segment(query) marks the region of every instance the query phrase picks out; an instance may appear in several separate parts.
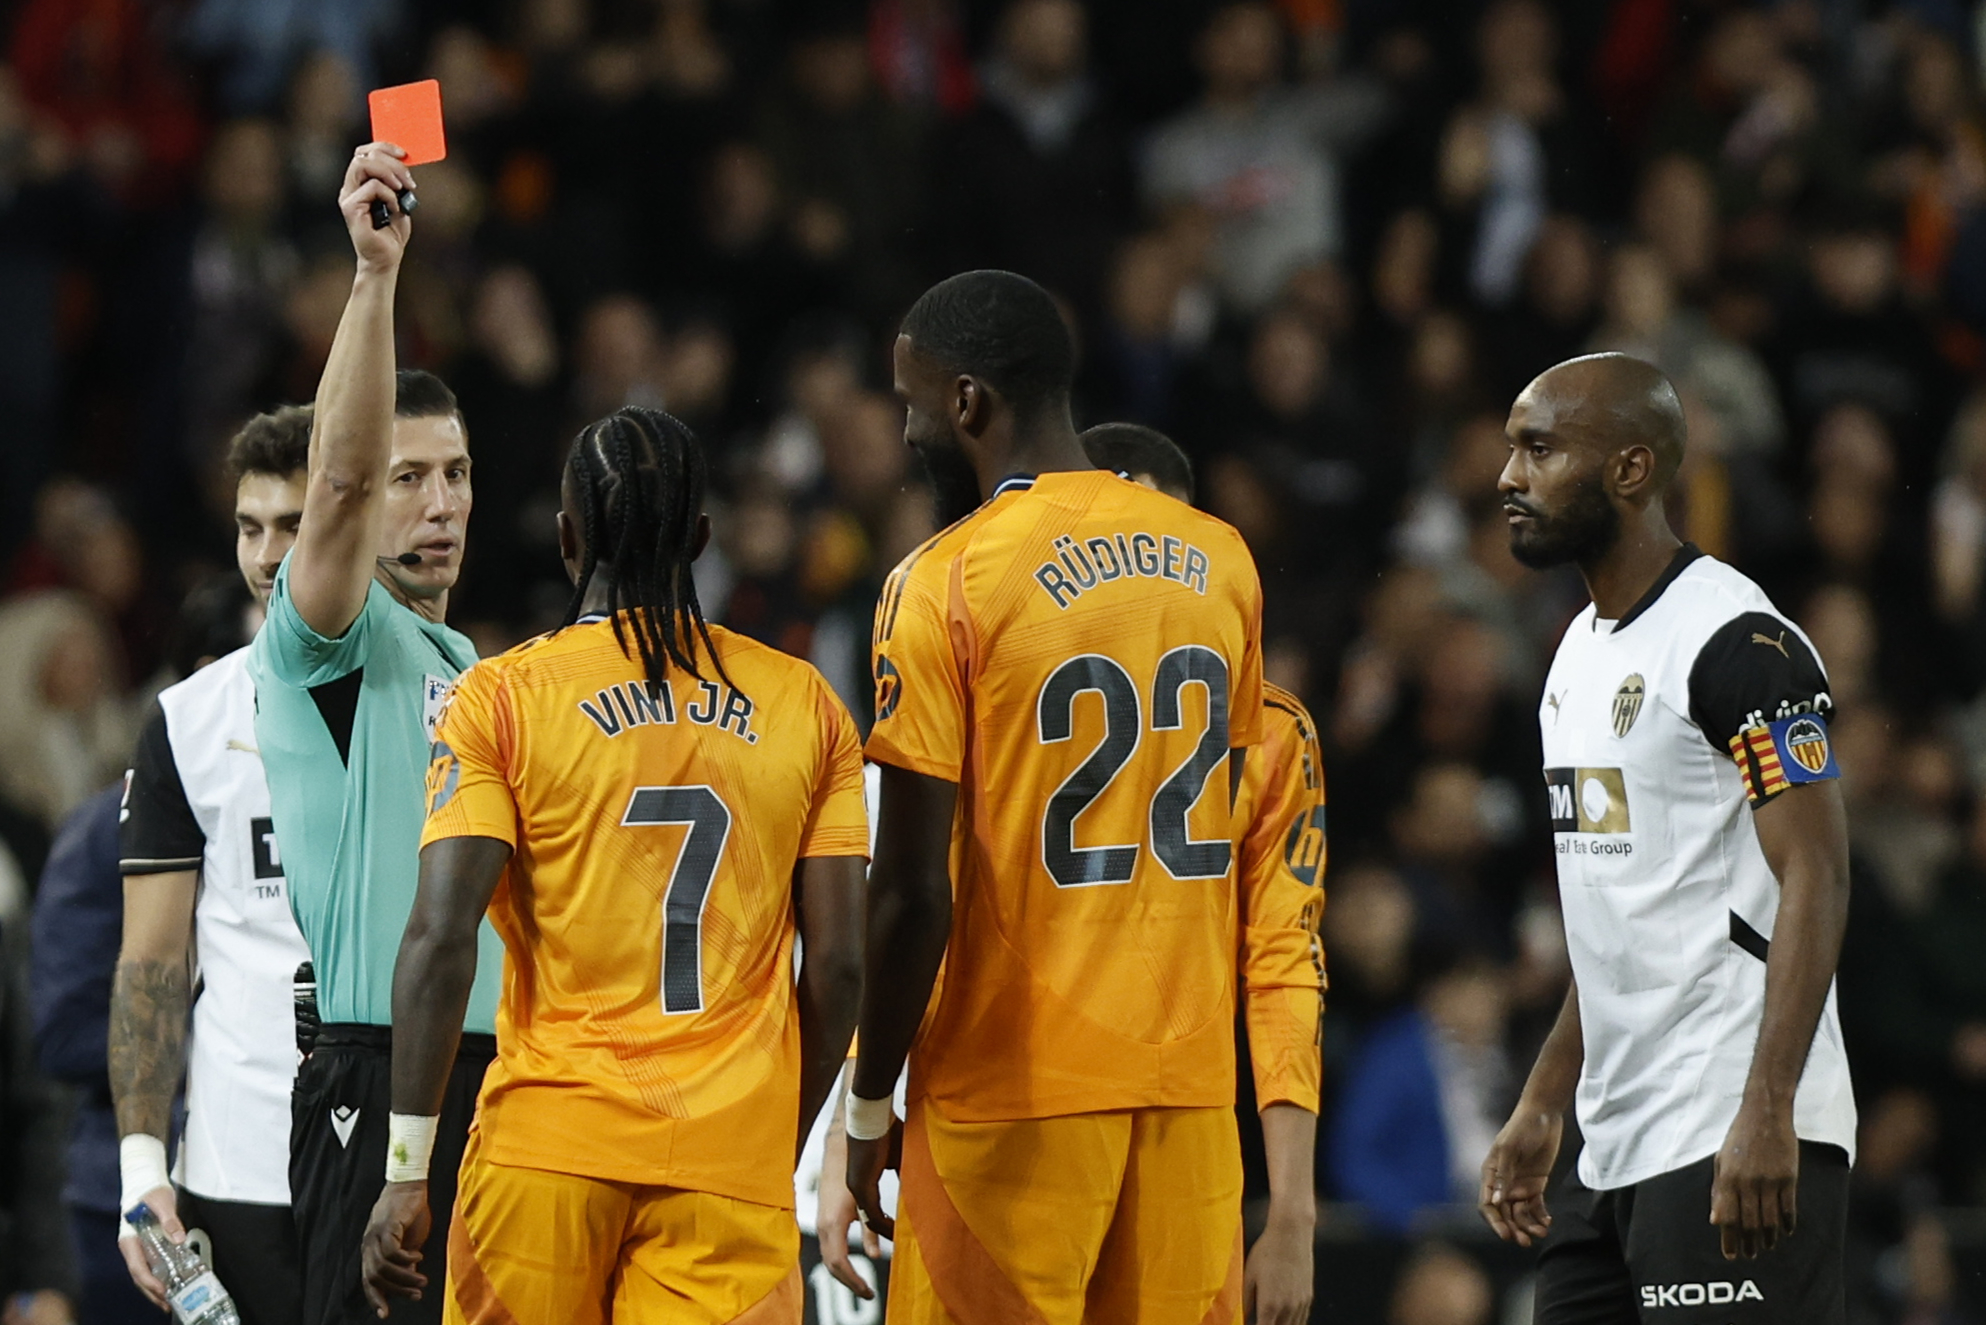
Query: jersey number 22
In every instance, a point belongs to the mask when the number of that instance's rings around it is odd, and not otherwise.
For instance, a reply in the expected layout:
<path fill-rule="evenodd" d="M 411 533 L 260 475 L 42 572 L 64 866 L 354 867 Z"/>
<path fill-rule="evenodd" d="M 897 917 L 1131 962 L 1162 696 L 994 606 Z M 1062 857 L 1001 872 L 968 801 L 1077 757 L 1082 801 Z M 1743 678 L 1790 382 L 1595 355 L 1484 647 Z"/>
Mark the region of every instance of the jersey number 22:
<path fill-rule="evenodd" d="M 1086 691 L 1096 691 L 1104 701 L 1105 731 L 1097 746 L 1049 798 L 1041 825 L 1044 865 L 1060 888 L 1125 883 L 1134 876 L 1138 843 L 1083 848 L 1074 844 L 1075 821 L 1111 784 L 1136 751 L 1144 732 L 1138 689 L 1124 666 L 1101 654 L 1083 654 L 1065 661 L 1050 675 L 1037 702 L 1038 737 L 1042 744 L 1062 743 L 1072 737 L 1075 699 Z M 1152 686 L 1151 726 L 1154 731 L 1176 730 L 1184 723 L 1180 696 L 1188 684 L 1201 684 L 1207 695 L 1208 724 L 1192 754 L 1163 782 L 1151 801 L 1147 815 L 1153 852 L 1173 879 L 1214 879 L 1227 875 L 1232 849 L 1228 839 L 1192 839 L 1187 818 L 1210 776 L 1228 756 L 1229 671 L 1222 656 L 1201 645 L 1172 649 L 1158 662 Z"/>

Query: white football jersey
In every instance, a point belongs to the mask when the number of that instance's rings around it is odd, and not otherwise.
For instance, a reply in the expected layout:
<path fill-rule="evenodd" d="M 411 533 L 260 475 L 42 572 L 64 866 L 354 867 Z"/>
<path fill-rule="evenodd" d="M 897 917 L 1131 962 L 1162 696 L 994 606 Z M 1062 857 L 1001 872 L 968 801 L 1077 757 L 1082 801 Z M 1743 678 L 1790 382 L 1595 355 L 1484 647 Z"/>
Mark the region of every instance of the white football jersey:
<path fill-rule="evenodd" d="M 1780 891 L 1752 827 L 1752 807 L 1800 783 L 1838 776 L 1825 727 L 1833 706 L 1823 671 L 1804 633 L 1780 616 L 1762 590 L 1737 571 L 1687 545 L 1646 597 L 1618 622 L 1600 620 L 1591 604 L 1568 627 L 1548 676 L 1539 712 L 1565 927 L 1578 989 L 1585 1053 L 1576 1109 L 1585 1140 L 1579 1177 L 1595 1191 L 1623 1187 L 1704 1159 L 1719 1151 L 1742 1098 L 1763 1010 L 1767 954 Z M 1794 1100 L 1797 1135 L 1853 1151 L 1856 1116 L 1832 987 Z"/>
<path fill-rule="evenodd" d="M 291 911 L 254 725 L 254 689 L 242 648 L 161 693 L 167 751 L 143 739 L 127 796 L 122 869 L 127 876 L 197 866 L 200 873 L 194 940 L 199 976 L 188 1048 L 185 1127 L 175 1176 L 188 1190 L 216 1200 L 287 1205 L 291 1090 L 297 1064 L 292 982 L 296 968 L 310 957 Z"/>

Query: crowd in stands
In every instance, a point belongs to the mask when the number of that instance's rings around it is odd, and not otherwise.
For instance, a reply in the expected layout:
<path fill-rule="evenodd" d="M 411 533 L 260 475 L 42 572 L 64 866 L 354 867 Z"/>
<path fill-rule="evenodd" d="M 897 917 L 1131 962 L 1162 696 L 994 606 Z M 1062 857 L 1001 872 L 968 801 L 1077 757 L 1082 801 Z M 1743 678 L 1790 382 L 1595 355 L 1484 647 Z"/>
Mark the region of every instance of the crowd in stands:
<path fill-rule="evenodd" d="M 1483 1325 L 1509 1309 L 1516 1269 L 1468 1229 L 1478 1170 L 1566 985 L 1535 717 L 1545 662 L 1583 596 L 1576 575 L 1530 573 L 1511 560 L 1496 488 L 1508 403 L 1535 372 L 1584 350 L 1624 350 L 1663 367 L 1684 397 L 1692 440 L 1671 518 L 1684 537 L 1751 574 L 1812 637 L 1831 675 L 1856 876 L 1838 993 L 1864 1121 L 1851 1245 L 1855 1321 L 1986 1321 L 1986 1227 L 1953 1211 L 1986 1203 L 1986 227 L 1986 11 L 1963 0 L 363 0 L 11 0 L 0 67 L 0 904 L 10 1024 L 27 985 L 27 912 L 64 819 L 121 776 L 145 705 L 172 676 L 170 628 L 183 595 L 232 563 L 225 439 L 252 412 L 312 395 L 352 274 L 334 196 L 374 85 L 440 79 L 450 156 L 425 167 L 399 304 L 400 364 L 439 372 L 460 395 L 476 465 L 467 569 L 450 617 L 488 654 L 556 624 L 568 598 L 553 531 L 560 459 L 580 424 L 625 403 L 664 407 L 696 428 L 712 459 L 719 499 L 698 586 L 713 619 L 817 662 L 867 726 L 869 612 L 884 573 L 933 528 L 888 379 L 888 349 L 905 306 L 934 278 L 975 266 L 1014 268 L 1056 293 L 1082 347 L 1077 425 L 1130 419 L 1166 429 L 1195 459 L 1201 504 L 1242 531 L 1262 568 L 1270 678 L 1304 697 L 1322 727 L 1331 789 L 1325 1104 L 1317 1174 L 1332 1237 L 1386 1240 L 1387 1287 L 1370 1311 L 1399 1325 Z M 0 1105 L 45 1111 L 40 1068 L 88 1099 L 105 1089 L 89 1000 L 65 971 L 38 1002 L 42 1052 L 0 1051 Z M 0 1218 L 0 1291 L 53 1287 L 58 1257 L 28 1258 Z M 11 1162 L 16 1227 L 85 1192 L 24 1185 Z"/>

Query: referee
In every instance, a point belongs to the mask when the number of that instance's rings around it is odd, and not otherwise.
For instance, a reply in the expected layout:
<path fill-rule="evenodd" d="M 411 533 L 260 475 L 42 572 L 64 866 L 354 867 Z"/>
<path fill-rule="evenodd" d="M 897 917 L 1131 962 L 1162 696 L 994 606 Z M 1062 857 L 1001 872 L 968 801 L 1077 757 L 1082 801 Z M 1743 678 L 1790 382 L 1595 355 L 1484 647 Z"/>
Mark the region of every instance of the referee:
<path fill-rule="evenodd" d="M 242 646 L 166 688 L 142 734 L 127 778 L 119 837 L 125 893 L 121 946 L 109 1014 L 109 1077 L 121 1138 L 122 1210 L 144 1201 L 171 1233 L 187 1225 L 207 1231 L 217 1271 L 248 1325 L 292 1325 L 300 1319 L 300 1295 L 288 1179 L 290 1096 L 297 1061 L 290 994 L 293 972 L 309 955 L 291 913 L 255 732 L 255 695 Z M 237 563 L 254 603 L 266 604 L 278 566 L 295 538 L 302 509 L 311 411 L 294 405 L 252 419 L 232 441 L 227 462 L 236 479 Z M 162 1308 L 167 1299 L 133 1232 L 124 1226 L 119 1243 L 134 1283 Z M 179 1191 L 168 1178 L 165 1137 L 183 1079 L 187 1105 L 180 1146 Z M 232 595 L 224 603 L 229 639 L 238 644 L 253 628 Z M 197 999 L 189 976 L 195 952 L 200 966 Z"/>
<path fill-rule="evenodd" d="M 1832 987 L 1849 897 L 1845 820 L 1828 726 L 1834 708 L 1825 674 L 1807 638 L 1743 575 L 1672 535 L 1662 501 L 1684 454 L 1685 420 L 1674 388 L 1656 368 L 1619 354 L 1563 362 L 1534 380 L 1516 400 L 1506 426 L 1512 452 L 1499 482 L 1516 558 L 1534 568 L 1576 563 L 1594 601 L 1568 626 L 1548 676 L 1539 713 L 1573 986 L 1513 1113 L 1484 1162 L 1480 1209 L 1500 1237 L 1540 1248 L 1536 1300 L 1539 1325 L 1839 1323 L 1844 1319 L 1842 1252 L 1856 1116 Z M 1575 1105 L 1584 1147 L 1547 1213 L 1544 1197 L 1568 1105 Z"/>
<path fill-rule="evenodd" d="M 449 591 L 458 576 L 471 497 L 466 437 L 452 393 L 427 373 L 395 372 L 392 302 L 410 222 L 394 200 L 413 180 L 394 147 L 370 143 L 354 153 L 339 201 L 358 259 L 356 276 L 317 394 L 302 519 L 295 547 L 276 576 L 266 621 L 251 647 L 259 742 L 296 917 L 313 956 L 322 1028 L 299 1072 L 292 1107 L 290 1173 L 306 1325 L 373 1321 L 360 1280 L 360 1239 L 387 1170 L 392 970 L 416 889 L 429 741 L 443 701 L 458 674 L 477 660 L 470 640 L 443 624 Z M 494 1015 L 502 948 L 485 923 L 478 972 L 434 1146 L 435 1222 L 424 1248 L 427 1274 L 443 1273 L 453 1184 L 483 1075 L 494 1053 Z M 443 1294 L 404 1304 L 395 1318 L 439 1322 Z M 375 230 L 369 211 L 376 201 L 390 209 L 391 224 Z"/>

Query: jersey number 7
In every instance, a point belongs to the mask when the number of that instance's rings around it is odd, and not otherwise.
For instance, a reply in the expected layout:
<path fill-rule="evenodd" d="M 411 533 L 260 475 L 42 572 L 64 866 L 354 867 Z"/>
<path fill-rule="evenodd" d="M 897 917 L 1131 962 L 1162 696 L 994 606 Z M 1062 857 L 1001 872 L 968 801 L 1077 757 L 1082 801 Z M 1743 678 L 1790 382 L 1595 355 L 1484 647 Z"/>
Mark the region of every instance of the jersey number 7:
<path fill-rule="evenodd" d="M 1076 696 L 1095 690 L 1104 701 L 1105 731 L 1097 746 L 1049 798 L 1041 823 L 1043 865 L 1060 888 L 1124 883 L 1133 879 L 1139 843 L 1084 848 L 1074 845 L 1075 821 L 1111 784 L 1136 751 L 1144 731 L 1138 688 L 1123 665 L 1102 654 L 1083 654 L 1065 661 L 1047 679 L 1037 701 L 1038 738 L 1045 745 L 1071 739 Z M 1192 644 L 1171 650 L 1160 659 L 1153 679 L 1151 728 L 1160 731 L 1178 729 L 1184 722 L 1180 697 L 1188 683 L 1206 688 L 1208 723 L 1195 750 L 1162 784 L 1151 801 L 1147 815 L 1153 852 L 1173 879 L 1224 878 L 1231 862 L 1231 843 L 1225 838 L 1199 840 L 1191 838 L 1187 816 L 1204 792 L 1208 778 L 1228 756 L 1229 681 L 1226 660 L 1209 648 Z"/>
<path fill-rule="evenodd" d="M 701 962 L 701 921 L 714 875 L 728 841 L 733 816 L 711 786 L 636 787 L 621 822 L 625 826 L 656 825 L 686 825 L 689 829 L 664 895 L 661 983 L 664 1014 L 700 1012 L 705 1005 Z"/>

